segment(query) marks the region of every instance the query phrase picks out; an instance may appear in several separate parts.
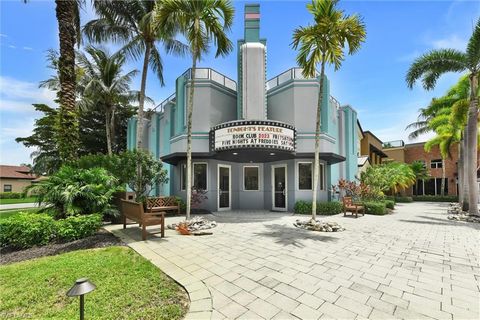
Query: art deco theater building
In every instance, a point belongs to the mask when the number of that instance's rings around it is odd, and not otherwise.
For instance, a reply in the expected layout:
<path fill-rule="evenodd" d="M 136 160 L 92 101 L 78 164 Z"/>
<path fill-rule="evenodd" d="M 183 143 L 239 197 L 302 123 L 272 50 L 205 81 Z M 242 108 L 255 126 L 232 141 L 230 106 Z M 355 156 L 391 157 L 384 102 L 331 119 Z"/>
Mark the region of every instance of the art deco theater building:
<path fill-rule="evenodd" d="M 266 64 L 267 40 L 260 38 L 260 18 L 259 5 L 245 5 L 244 39 L 237 42 L 238 77 L 237 82 L 211 68 L 196 68 L 193 120 L 192 170 L 193 174 L 192 184 L 197 188 L 206 190 L 208 199 L 200 206 L 211 211 L 253 209 L 283 211 L 292 210 L 296 200 L 311 200 L 312 196 L 315 121 L 320 78 L 304 78 L 300 68 L 292 68 L 266 81 Z M 169 173 L 169 182 L 156 188 L 155 195 L 176 195 L 185 199 L 186 151 L 187 147 L 186 118 L 188 92 L 191 81 L 191 74 L 189 69 L 176 79 L 176 91 L 156 108 L 145 126 L 145 147 L 163 161 Z M 356 128 L 357 114 L 349 105 L 341 106 L 336 99 L 330 96 L 329 81 L 325 79 L 321 121 L 320 154 L 321 164 L 318 197 L 319 201 L 331 200 L 330 187 L 342 178 L 354 181 L 357 171 L 357 158 L 358 140 Z M 131 118 L 128 129 L 128 145 L 131 150 L 135 145 L 136 119 Z"/>

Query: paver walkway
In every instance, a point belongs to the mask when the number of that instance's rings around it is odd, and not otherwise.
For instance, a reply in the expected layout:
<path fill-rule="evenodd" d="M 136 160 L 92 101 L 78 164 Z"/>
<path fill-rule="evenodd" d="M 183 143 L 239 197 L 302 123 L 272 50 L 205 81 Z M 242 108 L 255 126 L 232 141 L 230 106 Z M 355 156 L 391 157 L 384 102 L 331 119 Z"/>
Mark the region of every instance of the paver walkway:
<path fill-rule="evenodd" d="M 208 217 L 220 223 L 212 236 L 181 236 L 172 231 L 167 231 L 166 238 L 151 237 L 149 241 L 141 242 L 139 228 L 134 226 L 124 231 L 119 230 L 120 226 L 107 227 L 130 243 L 132 247 L 186 287 L 192 302 L 187 318 L 210 319 L 349 319 L 479 319 L 480 288 L 479 245 L 480 225 L 448 221 L 446 217 L 446 204 L 413 203 L 398 205 L 394 214 L 386 216 L 367 216 L 356 219 L 345 218 L 341 215 L 321 218 L 341 223 L 348 230 L 338 233 L 318 233 L 296 229 L 292 224 L 298 216 L 277 214 L 268 212 L 240 213 L 230 212 Z M 181 218 L 167 218 L 168 224 Z"/>

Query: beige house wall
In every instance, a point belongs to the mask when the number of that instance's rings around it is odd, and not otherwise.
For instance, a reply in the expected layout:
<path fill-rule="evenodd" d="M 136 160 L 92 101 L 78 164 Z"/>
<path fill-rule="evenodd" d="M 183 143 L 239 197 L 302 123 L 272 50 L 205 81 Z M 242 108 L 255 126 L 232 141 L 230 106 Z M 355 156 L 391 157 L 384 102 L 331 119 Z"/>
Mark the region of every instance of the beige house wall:
<path fill-rule="evenodd" d="M 405 148 L 403 147 L 399 147 L 397 148 L 393 148 L 383 149 L 383 152 L 387 154 L 388 156 L 387 160 L 393 160 L 398 162 L 405 163 Z"/>
<path fill-rule="evenodd" d="M 30 186 L 31 184 L 31 180 L 20 179 L 2 178 L 0 180 L 0 192 L 5 192 L 4 186 L 7 185 L 11 185 L 12 187 L 12 192 L 23 192 L 25 187 Z"/>

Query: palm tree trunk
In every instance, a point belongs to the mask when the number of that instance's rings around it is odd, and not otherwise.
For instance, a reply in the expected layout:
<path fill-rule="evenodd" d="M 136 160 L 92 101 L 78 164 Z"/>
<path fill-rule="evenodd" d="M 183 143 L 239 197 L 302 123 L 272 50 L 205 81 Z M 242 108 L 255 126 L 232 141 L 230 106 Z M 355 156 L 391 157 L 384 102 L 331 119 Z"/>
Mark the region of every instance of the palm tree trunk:
<path fill-rule="evenodd" d="M 442 176 L 441 187 L 441 191 L 440 195 L 443 197 L 445 194 L 445 182 L 446 170 L 445 165 L 445 161 L 442 157 Z"/>
<path fill-rule="evenodd" d="M 462 136 L 458 144 L 458 153 L 457 174 L 457 178 L 458 176 L 457 182 L 458 190 L 457 190 L 459 198 L 459 203 L 461 207 L 463 207 L 464 199 L 464 185 L 463 187 L 464 179 L 464 162 L 463 149 L 463 145 L 464 141 Z"/>
<path fill-rule="evenodd" d="M 76 35 L 74 18 L 75 14 L 75 7 L 78 3 L 74 0 L 56 0 L 56 17 L 58 22 L 60 49 L 60 56 L 58 62 L 60 89 L 59 95 L 60 107 L 58 117 L 58 129 L 56 136 L 60 157 L 62 161 L 66 161 L 75 159 L 77 154 L 79 143 L 79 129 L 78 116 L 75 98 L 76 87 L 75 64 L 75 49 Z"/>
<path fill-rule="evenodd" d="M 477 95 L 478 85 L 478 81 L 477 74 L 473 73 L 470 76 L 470 104 L 468 113 L 467 128 L 468 143 L 467 148 L 467 172 L 466 177 L 468 178 L 469 196 L 469 215 L 478 215 L 478 195 L 477 172 L 477 158 L 478 120 L 478 99 Z"/>
<path fill-rule="evenodd" d="M 141 86 L 139 96 L 139 105 L 137 115 L 136 149 L 141 149 L 143 141 L 143 134 L 144 102 L 145 98 L 146 84 L 148 69 L 148 65 L 152 44 L 151 42 L 147 42 L 146 45 L 144 58 L 142 74 L 141 81 Z"/>
<path fill-rule="evenodd" d="M 320 136 L 321 116 L 321 112 L 323 101 L 323 87 L 324 81 L 325 59 L 323 55 L 321 66 L 320 81 L 319 86 L 320 84 L 318 99 L 317 112 L 316 117 L 315 140 L 314 166 L 313 186 L 312 203 L 312 221 L 316 220 L 317 195 L 319 175 L 319 154 Z"/>
<path fill-rule="evenodd" d="M 106 133 L 107 149 L 108 155 L 112 155 L 112 143 L 111 138 L 112 140 L 111 129 L 111 108 L 107 106 L 106 108 L 105 119 L 105 127 Z"/>
<path fill-rule="evenodd" d="M 116 145 L 115 124 L 115 116 L 116 108 L 114 105 L 111 110 L 110 123 L 110 133 L 112 141 L 112 153 L 113 151 L 113 146 Z"/>
<path fill-rule="evenodd" d="M 193 107 L 194 91 L 195 81 L 196 59 L 196 54 L 192 54 L 192 64 L 190 85 L 187 114 L 187 163 L 186 167 L 187 171 L 186 184 L 186 220 L 190 219 L 191 206 L 192 178 L 192 123 Z"/>
<path fill-rule="evenodd" d="M 468 154 L 467 145 L 468 147 L 468 142 L 467 127 L 465 126 L 463 134 L 464 139 L 463 140 L 463 146 L 462 150 L 463 160 L 463 201 L 462 210 L 466 212 L 469 210 L 469 194 L 468 173 L 468 165 L 467 160 Z"/>

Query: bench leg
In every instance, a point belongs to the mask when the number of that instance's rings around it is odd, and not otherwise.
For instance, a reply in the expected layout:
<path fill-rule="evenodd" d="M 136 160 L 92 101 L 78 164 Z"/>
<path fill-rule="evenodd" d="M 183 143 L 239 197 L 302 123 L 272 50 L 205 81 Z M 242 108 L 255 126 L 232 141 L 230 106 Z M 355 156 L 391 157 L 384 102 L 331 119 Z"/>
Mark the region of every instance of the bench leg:
<path fill-rule="evenodd" d="M 344 209 L 344 218 L 346 215 L 346 209 Z"/>
<path fill-rule="evenodd" d="M 358 207 L 355 211 L 355 217 L 358 218 Z"/>
<path fill-rule="evenodd" d="M 164 236 L 165 230 L 165 218 L 163 214 L 162 215 L 161 230 L 161 238 L 164 238 L 165 234 Z"/>
<path fill-rule="evenodd" d="M 125 215 L 123 215 L 123 229 L 126 229 L 126 221 L 127 219 Z"/>
<path fill-rule="evenodd" d="M 144 223 L 142 226 L 142 240 L 145 241 L 146 239 L 147 234 L 146 229 L 146 227 Z"/>

